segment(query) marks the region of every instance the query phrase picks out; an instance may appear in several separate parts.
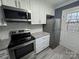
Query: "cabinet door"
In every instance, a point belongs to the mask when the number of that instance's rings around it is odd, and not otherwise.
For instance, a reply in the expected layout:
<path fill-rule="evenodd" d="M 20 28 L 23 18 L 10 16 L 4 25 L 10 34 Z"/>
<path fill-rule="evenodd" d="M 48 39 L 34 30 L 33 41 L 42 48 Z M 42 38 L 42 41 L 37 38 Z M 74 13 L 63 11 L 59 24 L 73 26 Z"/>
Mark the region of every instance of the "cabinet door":
<path fill-rule="evenodd" d="M 16 3 L 17 4 L 16 0 L 2 0 L 2 4 L 5 5 L 9 6 L 16 7 Z"/>
<path fill-rule="evenodd" d="M 30 4 L 30 0 L 19 0 L 19 2 L 20 8 L 24 9 L 28 11 L 30 11 L 31 8 Z"/>
<path fill-rule="evenodd" d="M 40 19 L 39 15 L 40 17 L 39 12 L 39 2 L 36 0 L 32 0 L 30 1 L 31 3 L 31 8 L 32 12 L 31 10 L 32 14 L 31 19 L 32 20 L 32 24 L 40 24 L 39 17 Z"/>
<path fill-rule="evenodd" d="M 50 35 L 49 35 L 36 39 L 36 53 L 39 53 L 40 52 L 49 46 Z"/>
<path fill-rule="evenodd" d="M 50 35 L 45 36 L 43 37 L 44 43 L 43 41 L 44 47 L 43 46 L 44 50 L 46 48 L 49 46 Z"/>
<path fill-rule="evenodd" d="M 40 20 L 41 24 L 46 24 L 46 18 L 45 9 L 42 9 L 40 13 L 41 13 L 40 16 Z"/>
<path fill-rule="evenodd" d="M 32 24 L 46 24 L 46 16 L 44 4 L 41 2 L 41 0 L 40 1 L 36 0 L 32 0 L 31 3 L 32 15 Z"/>
<path fill-rule="evenodd" d="M 42 42 L 43 44 L 43 39 L 42 38 L 38 38 L 37 40 L 36 38 L 36 53 L 38 53 L 42 51 L 43 50 L 43 46 Z"/>
<path fill-rule="evenodd" d="M 26 3 L 27 5 L 26 0 L 21 0 L 19 1 L 18 1 L 20 6 L 19 7 L 23 9 L 26 9 L 27 8 Z"/>
<path fill-rule="evenodd" d="M 40 16 L 40 24 L 46 24 L 46 13 L 44 12 L 46 12 L 44 4 L 41 2 L 40 3 L 40 14 L 39 12 Z"/>

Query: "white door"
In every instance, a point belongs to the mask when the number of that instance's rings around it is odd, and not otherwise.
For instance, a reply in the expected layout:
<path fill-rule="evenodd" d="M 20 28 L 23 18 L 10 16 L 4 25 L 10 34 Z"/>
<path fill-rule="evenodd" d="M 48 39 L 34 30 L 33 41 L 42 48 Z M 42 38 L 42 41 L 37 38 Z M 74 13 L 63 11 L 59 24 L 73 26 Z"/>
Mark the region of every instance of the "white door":
<path fill-rule="evenodd" d="M 79 6 L 76 7 L 64 10 L 62 13 L 62 18 L 61 31 L 60 44 L 78 53 L 79 53 Z"/>
<path fill-rule="evenodd" d="M 2 4 L 5 5 L 9 6 L 16 7 L 16 3 L 17 4 L 16 0 L 2 0 Z"/>

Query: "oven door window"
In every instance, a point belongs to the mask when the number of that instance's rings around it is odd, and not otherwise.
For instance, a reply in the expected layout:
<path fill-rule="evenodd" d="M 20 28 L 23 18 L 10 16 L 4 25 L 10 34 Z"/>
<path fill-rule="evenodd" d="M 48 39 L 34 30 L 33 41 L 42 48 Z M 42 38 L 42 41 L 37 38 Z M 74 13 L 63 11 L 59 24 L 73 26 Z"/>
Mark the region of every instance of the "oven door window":
<path fill-rule="evenodd" d="M 20 48 L 15 49 L 14 51 L 16 59 L 19 59 L 25 56 L 26 55 L 27 55 L 32 52 L 34 51 L 34 43 L 31 43 L 31 44 L 24 46 Z"/>

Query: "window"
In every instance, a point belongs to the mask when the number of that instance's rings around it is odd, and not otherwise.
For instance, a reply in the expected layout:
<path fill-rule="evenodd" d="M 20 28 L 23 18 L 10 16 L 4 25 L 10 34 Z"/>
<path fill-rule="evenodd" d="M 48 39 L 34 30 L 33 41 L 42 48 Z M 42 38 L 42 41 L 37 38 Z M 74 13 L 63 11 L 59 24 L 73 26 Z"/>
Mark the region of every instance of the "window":
<path fill-rule="evenodd" d="M 79 22 L 79 11 L 77 14 L 77 19 Z"/>
<path fill-rule="evenodd" d="M 67 22 L 78 22 L 79 20 L 79 12 L 75 12 L 67 14 Z"/>
<path fill-rule="evenodd" d="M 79 22 L 78 24 L 79 20 L 79 12 L 75 12 L 67 14 L 67 31 L 72 32 L 78 32 L 79 30 Z"/>

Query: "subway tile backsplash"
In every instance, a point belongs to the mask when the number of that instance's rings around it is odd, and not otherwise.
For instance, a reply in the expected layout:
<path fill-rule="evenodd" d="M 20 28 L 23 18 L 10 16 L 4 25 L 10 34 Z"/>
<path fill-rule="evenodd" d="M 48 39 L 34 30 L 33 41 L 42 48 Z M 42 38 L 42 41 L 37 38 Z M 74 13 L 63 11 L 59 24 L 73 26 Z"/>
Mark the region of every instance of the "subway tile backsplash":
<path fill-rule="evenodd" d="M 26 29 L 31 29 L 31 31 L 32 33 L 40 31 L 42 31 L 42 25 L 32 25 L 28 23 L 20 23 L 10 22 L 12 23 L 7 23 L 7 26 L 1 27 L 0 28 L 0 39 L 8 39 L 9 37 L 9 32 L 13 30 L 20 30 L 23 29 L 21 30 Z"/>

